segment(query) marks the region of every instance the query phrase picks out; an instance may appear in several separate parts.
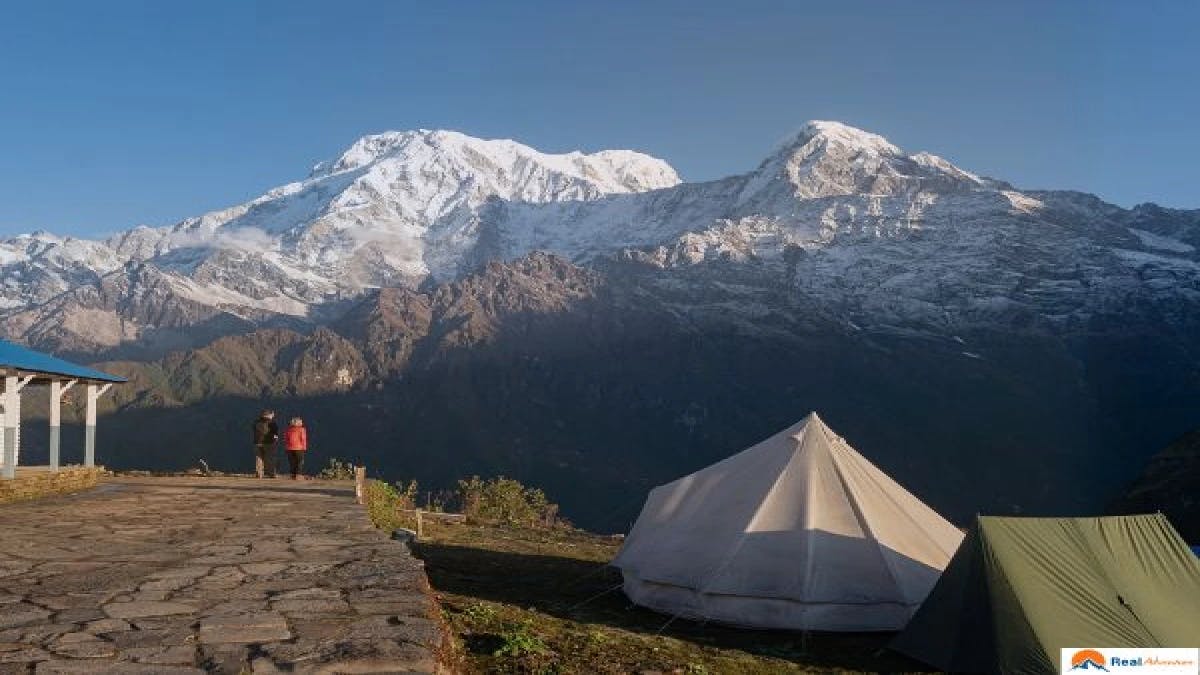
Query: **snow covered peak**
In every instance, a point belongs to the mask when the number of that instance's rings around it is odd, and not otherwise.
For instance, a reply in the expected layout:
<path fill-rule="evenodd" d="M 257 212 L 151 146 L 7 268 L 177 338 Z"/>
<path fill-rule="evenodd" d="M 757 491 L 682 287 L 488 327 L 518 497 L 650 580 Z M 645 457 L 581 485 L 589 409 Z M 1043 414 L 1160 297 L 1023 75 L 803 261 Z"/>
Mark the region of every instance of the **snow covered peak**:
<path fill-rule="evenodd" d="M 286 265 L 313 273 L 307 284 L 312 294 L 330 288 L 358 289 L 427 277 L 452 278 L 465 266 L 478 237 L 480 213 L 495 202 L 533 203 L 586 202 L 609 196 L 673 187 L 681 182 L 675 171 L 664 161 L 628 149 L 556 154 L 541 152 L 512 140 L 484 140 L 454 131 L 418 129 L 363 136 L 336 158 L 317 165 L 306 179 L 274 188 L 253 201 L 186 220 L 165 230 L 133 232 L 113 239 L 112 244 L 128 256 L 147 259 L 163 256 L 179 248 L 193 251 L 170 256 L 170 263 L 190 273 L 206 259 L 200 250 L 260 252 L 278 259 L 276 266 Z"/>
<path fill-rule="evenodd" d="M 805 149 L 812 152 L 823 146 L 834 144 L 861 151 L 868 151 L 880 154 L 901 155 L 901 150 L 879 135 L 836 121 L 813 120 L 806 123 L 793 137 L 783 144 L 783 151 L 801 151 Z"/>
<path fill-rule="evenodd" d="M 909 156 L 882 136 L 838 122 L 826 121 L 809 121 L 800 131 L 778 147 L 749 177 L 739 199 L 739 205 L 761 210 L 772 204 L 783 204 L 789 200 L 854 195 L 887 195 L 920 191 L 951 192 L 977 188 L 984 184 L 980 178 L 956 167 L 942 158 L 926 153 Z"/>
<path fill-rule="evenodd" d="M 405 165 L 439 163 L 498 169 L 518 176 L 539 170 L 551 171 L 592 185 L 601 193 L 615 193 L 672 187 L 681 181 L 671 165 L 659 159 L 629 150 L 606 150 L 591 154 L 576 152 L 561 154 L 544 153 L 510 139 L 491 140 L 476 138 L 456 131 L 419 129 L 412 131 L 392 131 L 362 137 L 338 158 L 316 165 L 309 179 L 329 177 L 344 172 L 367 168 L 384 162 Z"/>
<path fill-rule="evenodd" d="M 413 131 L 399 132 L 394 131 L 362 136 L 337 158 L 322 162 L 313 167 L 310 178 L 319 178 L 365 166 L 382 158 L 402 146 L 431 132 L 422 129 Z"/>

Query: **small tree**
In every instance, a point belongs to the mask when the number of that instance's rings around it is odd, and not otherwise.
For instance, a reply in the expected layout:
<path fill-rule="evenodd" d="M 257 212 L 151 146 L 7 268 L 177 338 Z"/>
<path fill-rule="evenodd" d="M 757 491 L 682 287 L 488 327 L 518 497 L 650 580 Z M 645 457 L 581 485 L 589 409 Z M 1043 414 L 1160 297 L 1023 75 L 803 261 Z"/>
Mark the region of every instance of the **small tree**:
<path fill-rule="evenodd" d="M 479 522 L 532 527 L 552 525 L 558 506 L 550 503 L 542 490 L 525 486 L 518 481 L 501 476 L 485 481 L 476 475 L 468 479 L 459 481 L 459 492 L 464 514 L 472 521 Z"/>

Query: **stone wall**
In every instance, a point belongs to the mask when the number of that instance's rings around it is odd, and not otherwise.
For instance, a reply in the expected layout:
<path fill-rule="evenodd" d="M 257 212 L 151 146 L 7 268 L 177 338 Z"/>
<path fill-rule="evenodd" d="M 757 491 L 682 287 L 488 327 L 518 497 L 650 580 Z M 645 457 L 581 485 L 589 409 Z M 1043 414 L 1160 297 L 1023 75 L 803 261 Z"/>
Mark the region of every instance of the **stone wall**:
<path fill-rule="evenodd" d="M 10 480 L 0 479 L 0 503 L 13 502 L 53 495 L 74 493 L 95 487 L 104 467 L 65 466 L 58 472 L 52 472 L 43 468 L 18 469 L 16 478 Z"/>

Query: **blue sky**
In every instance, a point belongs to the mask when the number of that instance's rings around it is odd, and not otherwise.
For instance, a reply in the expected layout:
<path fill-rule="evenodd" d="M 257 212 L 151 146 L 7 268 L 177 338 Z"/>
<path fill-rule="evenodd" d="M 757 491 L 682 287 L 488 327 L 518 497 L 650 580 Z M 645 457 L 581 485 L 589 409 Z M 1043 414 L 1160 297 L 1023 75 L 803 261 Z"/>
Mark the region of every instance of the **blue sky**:
<path fill-rule="evenodd" d="M 710 179 L 751 169 L 780 139 L 809 119 L 838 119 L 882 134 L 905 149 L 933 151 L 966 168 L 1028 187 L 1086 189 L 1125 206 L 1148 200 L 1172 206 L 1200 208 L 1199 42 L 1200 3 L 1006 2 L 581 2 L 228 2 L 43 2 L 6 5 L 0 28 L 0 235 L 39 229 L 82 235 L 106 233 L 140 223 L 159 225 L 243 201 L 302 175 L 364 134 L 390 129 L 450 128 L 485 137 L 511 137 L 547 151 L 628 147 L 664 157 L 688 180 Z"/>

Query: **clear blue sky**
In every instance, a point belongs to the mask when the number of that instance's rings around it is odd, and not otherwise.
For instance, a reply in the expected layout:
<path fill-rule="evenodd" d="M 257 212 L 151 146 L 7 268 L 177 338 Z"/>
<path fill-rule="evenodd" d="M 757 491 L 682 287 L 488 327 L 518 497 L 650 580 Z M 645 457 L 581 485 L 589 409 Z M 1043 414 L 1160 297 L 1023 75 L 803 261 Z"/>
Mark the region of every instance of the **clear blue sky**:
<path fill-rule="evenodd" d="M 1200 46 L 1200 2 L 759 2 L 755 1 L 355 2 L 138 2 L 90 1 L 6 4 L 0 24 L 0 235 L 42 228 L 69 234 L 101 234 L 139 223 L 163 224 L 249 199 L 268 188 L 302 177 L 312 163 L 336 154 L 360 135 L 389 129 L 450 128 L 485 137 L 511 137 L 547 151 L 632 147 L 667 159 L 690 181 L 750 170 L 778 140 L 808 119 L 837 119 L 881 133 L 908 150 L 930 150 L 972 170 L 1029 187 L 1086 189 L 1125 206 L 1150 200 L 1173 206 L 1200 207 Z"/>

